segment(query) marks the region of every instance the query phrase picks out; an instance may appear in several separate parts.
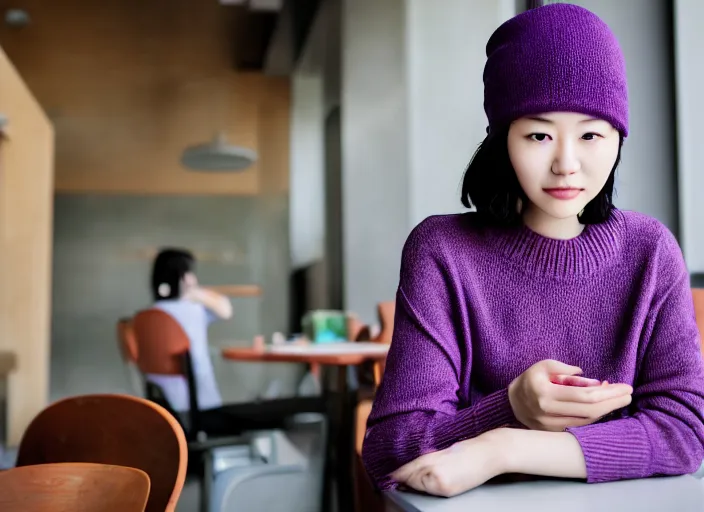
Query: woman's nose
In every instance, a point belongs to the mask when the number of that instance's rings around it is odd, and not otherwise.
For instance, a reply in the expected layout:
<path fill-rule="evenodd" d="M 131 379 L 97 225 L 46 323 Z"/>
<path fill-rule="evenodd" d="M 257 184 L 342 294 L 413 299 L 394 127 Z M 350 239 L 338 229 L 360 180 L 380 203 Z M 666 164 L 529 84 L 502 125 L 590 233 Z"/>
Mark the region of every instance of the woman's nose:
<path fill-rule="evenodd" d="M 570 175 L 578 172 L 581 168 L 580 161 L 572 144 L 564 143 L 559 145 L 558 150 L 553 163 L 551 171 L 557 175 Z"/>

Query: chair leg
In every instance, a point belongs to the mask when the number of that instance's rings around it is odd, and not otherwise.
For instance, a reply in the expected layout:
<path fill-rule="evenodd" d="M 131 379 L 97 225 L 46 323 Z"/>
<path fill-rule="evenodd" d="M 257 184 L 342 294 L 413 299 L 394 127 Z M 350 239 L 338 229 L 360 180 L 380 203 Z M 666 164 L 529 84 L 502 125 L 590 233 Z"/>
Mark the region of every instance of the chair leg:
<path fill-rule="evenodd" d="M 210 506 L 213 477 L 213 456 L 211 450 L 204 450 L 202 457 L 202 466 L 200 488 L 200 512 L 210 512 Z"/>

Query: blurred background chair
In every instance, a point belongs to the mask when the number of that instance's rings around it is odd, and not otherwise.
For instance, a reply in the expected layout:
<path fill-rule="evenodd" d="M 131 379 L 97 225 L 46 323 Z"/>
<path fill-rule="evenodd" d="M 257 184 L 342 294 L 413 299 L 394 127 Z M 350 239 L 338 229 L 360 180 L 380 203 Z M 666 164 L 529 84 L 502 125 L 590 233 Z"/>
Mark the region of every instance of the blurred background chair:
<path fill-rule="evenodd" d="M 164 407 L 181 423 L 188 441 L 190 458 L 189 471 L 199 477 L 201 485 L 201 512 L 217 509 L 225 498 L 231 502 L 236 483 L 226 483 L 226 478 L 235 478 L 239 473 L 225 471 L 231 468 L 257 467 L 257 479 L 266 482 L 269 474 L 277 481 L 285 474 L 291 474 L 292 465 L 285 460 L 281 464 L 276 456 L 263 458 L 256 446 L 262 443 L 261 439 L 268 437 L 275 453 L 291 444 L 281 431 L 287 427 L 289 420 L 301 413 L 321 413 L 326 410 L 323 398 L 314 396 L 267 400 L 237 404 L 228 404 L 213 409 L 200 409 L 198 402 L 198 386 L 191 363 L 189 339 L 179 323 L 167 313 L 158 309 L 147 309 L 136 314 L 132 322 L 138 353 L 138 367 L 144 378 L 147 398 Z M 147 374 L 181 376 L 188 385 L 189 411 L 176 411 L 159 385 L 149 381 Z M 273 495 L 263 492 L 258 494 L 247 493 L 247 503 L 256 504 L 263 500 L 280 502 L 282 507 L 292 507 L 291 497 L 281 491 Z M 227 493 L 220 493 L 213 499 L 213 485 L 230 489 Z M 306 473 L 309 480 L 316 480 L 316 474 L 306 472 L 308 468 L 296 466 L 301 474 Z M 265 510 L 260 503 L 254 510 Z M 277 485 L 274 480 L 265 485 Z M 279 431 L 276 435 L 271 434 L 271 430 Z"/>
<path fill-rule="evenodd" d="M 386 360 L 379 360 L 358 366 L 359 398 L 355 413 L 355 451 L 353 463 L 355 498 L 355 511 L 360 512 L 380 512 L 384 510 L 383 500 L 375 490 L 364 468 L 361 457 L 362 447 L 368 419 L 371 412 L 375 392 L 382 380 Z M 355 341 L 370 341 L 387 344 L 391 344 L 394 326 L 395 301 L 378 302 L 377 312 L 380 329 L 374 337 L 370 335 L 371 330 L 368 326 L 352 324 L 356 331 Z"/>
<path fill-rule="evenodd" d="M 137 363 L 146 383 L 147 398 L 172 411 L 182 424 L 188 440 L 193 441 L 203 437 L 219 437 L 236 436 L 248 431 L 278 428 L 285 428 L 287 420 L 299 413 L 315 412 L 322 413 L 325 409 L 322 399 L 318 397 L 300 397 L 224 405 L 216 408 L 200 409 L 198 401 L 198 382 L 193 370 L 189 351 L 190 343 L 187 335 L 176 320 L 166 312 L 155 308 L 141 311 L 135 315 L 132 323 L 137 345 L 138 359 Z M 175 376 L 183 378 L 188 387 L 189 407 L 188 411 L 176 411 L 159 385 L 149 382 L 148 374 Z"/>
<path fill-rule="evenodd" d="M 143 512 L 149 495 L 150 487 L 149 477 L 141 470 L 122 466 L 82 463 L 58 463 L 26 466 L 0 472 L 0 509 L 4 512 Z"/>
<path fill-rule="evenodd" d="M 65 399 L 51 405 L 41 412 L 29 425 L 20 444 L 17 457 L 17 467 L 53 463 L 78 462 L 108 464 L 139 469 L 148 474 L 151 485 L 145 512 L 173 512 L 184 484 L 188 457 L 186 440 L 182 429 L 174 417 L 161 407 L 145 399 L 124 395 L 87 395 Z"/>

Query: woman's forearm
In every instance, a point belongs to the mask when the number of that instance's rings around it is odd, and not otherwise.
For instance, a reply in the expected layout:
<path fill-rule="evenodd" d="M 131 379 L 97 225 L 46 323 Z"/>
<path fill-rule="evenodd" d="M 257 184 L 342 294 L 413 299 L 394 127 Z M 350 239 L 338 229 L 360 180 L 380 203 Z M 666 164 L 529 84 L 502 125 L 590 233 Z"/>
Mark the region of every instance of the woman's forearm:
<path fill-rule="evenodd" d="M 562 478 L 584 479 L 587 475 L 584 456 L 579 443 L 572 434 L 564 432 L 551 432 L 532 430 L 502 429 L 499 441 L 505 463 L 505 473 L 515 473 Z"/>
<path fill-rule="evenodd" d="M 206 288 L 197 288 L 193 295 L 192 299 L 203 304 L 207 308 L 215 313 L 219 317 L 222 319 L 229 319 L 232 315 L 232 306 L 229 299 L 225 296 Z"/>

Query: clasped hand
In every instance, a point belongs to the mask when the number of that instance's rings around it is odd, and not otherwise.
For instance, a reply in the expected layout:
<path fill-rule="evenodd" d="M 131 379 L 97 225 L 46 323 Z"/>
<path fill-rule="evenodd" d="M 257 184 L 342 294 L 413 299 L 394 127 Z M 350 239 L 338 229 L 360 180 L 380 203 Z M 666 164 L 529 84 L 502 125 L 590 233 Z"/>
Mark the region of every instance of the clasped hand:
<path fill-rule="evenodd" d="M 626 384 L 610 384 L 577 376 L 582 372 L 579 368 L 551 360 L 544 360 L 533 365 L 512 382 L 509 387 L 509 401 L 517 420 L 532 430 L 563 431 L 567 428 L 591 424 L 612 412 L 627 406 L 631 403 L 633 388 Z"/>

